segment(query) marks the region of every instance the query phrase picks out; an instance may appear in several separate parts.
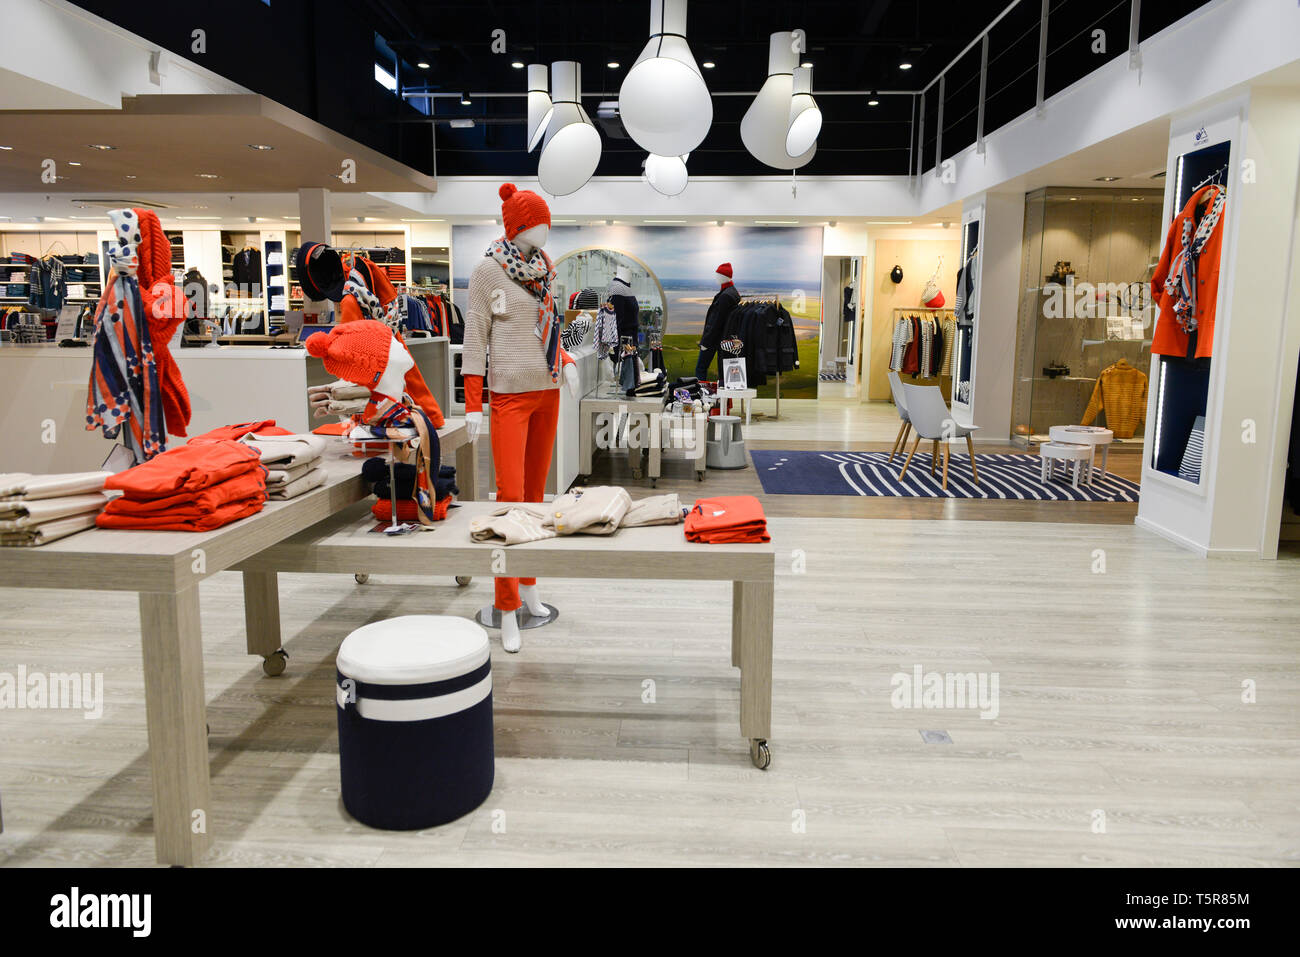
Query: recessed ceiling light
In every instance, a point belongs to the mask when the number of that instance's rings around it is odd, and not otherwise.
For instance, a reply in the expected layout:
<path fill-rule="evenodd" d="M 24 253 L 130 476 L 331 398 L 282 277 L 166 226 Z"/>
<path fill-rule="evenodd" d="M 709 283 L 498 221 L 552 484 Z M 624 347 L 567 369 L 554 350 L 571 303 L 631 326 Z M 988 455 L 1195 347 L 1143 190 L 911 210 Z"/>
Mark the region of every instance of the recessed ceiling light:
<path fill-rule="evenodd" d="M 0 146 L 0 150 L 9 151 L 11 151 L 15 148 L 11 146 Z"/>
<path fill-rule="evenodd" d="M 406 218 L 402 218 L 401 222 L 445 222 L 445 219 L 426 219 Z"/>
<path fill-rule="evenodd" d="M 72 166 L 79 166 L 83 165 L 80 162 L 76 161 L 69 161 L 67 165 Z"/>
<path fill-rule="evenodd" d="M 899 70 L 910 70 L 912 67 L 912 63 L 904 61 L 899 64 Z"/>
<path fill-rule="evenodd" d="M 419 69 L 426 70 L 430 68 L 430 64 L 424 61 L 420 61 L 416 64 Z"/>
<path fill-rule="evenodd" d="M 208 206 L 204 205 L 196 205 L 192 208 L 197 209 L 205 209 L 209 208 Z"/>
<path fill-rule="evenodd" d="M 712 61 L 705 61 L 700 65 L 705 69 L 711 69 L 715 68 L 716 64 Z"/>
<path fill-rule="evenodd" d="M 616 69 L 620 68 L 620 63 L 617 61 L 610 61 L 605 65 L 611 69 Z"/>
<path fill-rule="evenodd" d="M 905 225 L 912 224 L 913 221 L 867 221 L 866 225 Z"/>
<path fill-rule="evenodd" d="M 267 151 L 274 150 L 275 146 L 264 144 L 251 144 L 247 144 L 248 148 L 259 151 Z"/>
<path fill-rule="evenodd" d="M 197 173 L 196 176 L 200 178 L 209 179 L 214 179 L 219 178 L 219 174 L 203 173 Z"/>
<path fill-rule="evenodd" d="M 643 223 L 650 224 L 686 224 L 687 221 L 683 220 L 656 220 L 646 219 Z"/>
<path fill-rule="evenodd" d="M 129 179 L 133 179 L 137 178 L 135 174 L 125 174 L 125 178 Z"/>
<path fill-rule="evenodd" d="M 1142 201 L 1143 197 L 1132 197 L 1132 201 L 1134 202 L 1138 202 Z"/>
<path fill-rule="evenodd" d="M 88 148 L 101 151 L 107 151 L 116 150 L 115 146 L 104 144 L 88 144 Z"/>
<path fill-rule="evenodd" d="M 879 106 L 879 100 L 873 98 L 869 99 L 867 105 L 871 107 Z"/>
<path fill-rule="evenodd" d="M 511 63 L 512 68 L 517 69 L 522 69 L 525 67 L 525 63 L 521 61 L 516 60 Z"/>
<path fill-rule="evenodd" d="M 1068 198 L 1071 201 L 1077 201 L 1079 197 L 1072 196 Z"/>
<path fill-rule="evenodd" d="M 754 222 L 759 225 L 798 225 L 798 221 L 784 221 L 762 220 L 755 220 Z"/>
<path fill-rule="evenodd" d="M 1121 177 L 1115 176 L 1102 176 L 1097 178 L 1093 181 L 1107 182 L 1111 182 L 1116 181 Z"/>
<path fill-rule="evenodd" d="M 799 64 L 801 68 L 810 69 L 813 67 L 813 63 L 809 61 L 805 61 Z"/>

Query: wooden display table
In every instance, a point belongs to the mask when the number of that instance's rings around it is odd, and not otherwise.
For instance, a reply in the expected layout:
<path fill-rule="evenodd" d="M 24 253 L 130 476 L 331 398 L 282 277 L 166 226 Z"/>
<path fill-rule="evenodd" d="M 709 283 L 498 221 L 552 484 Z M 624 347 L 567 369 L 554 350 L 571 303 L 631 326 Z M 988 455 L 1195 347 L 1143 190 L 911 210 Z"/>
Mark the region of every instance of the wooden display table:
<path fill-rule="evenodd" d="M 628 435 L 627 451 L 629 464 L 634 479 L 648 477 L 653 488 L 661 474 L 664 447 L 683 450 L 692 464 L 698 481 L 705 475 L 706 416 L 702 415 L 675 415 L 664 412 L 663 397 L 627 397 L 615 396 L 589 396 L 582 399 L 579 406 L 579 458 L 578 481 L 585 484 L 591 476 L 597 440 L 604 436 L 612 440 L 609 445 L 602 444 L 601 448 L 615 448 L 625 428 Z M 615 417 L 608 427 L 596 428 L 596 417 L 602 414 Z M 684 441 L 683 433 L 693 428 L 693 442 Z M 644 472 L 641 461 L 643 453 L 647 460 Z M 670 437 L 666 447 L 664 439 L 665 429 Z"/>

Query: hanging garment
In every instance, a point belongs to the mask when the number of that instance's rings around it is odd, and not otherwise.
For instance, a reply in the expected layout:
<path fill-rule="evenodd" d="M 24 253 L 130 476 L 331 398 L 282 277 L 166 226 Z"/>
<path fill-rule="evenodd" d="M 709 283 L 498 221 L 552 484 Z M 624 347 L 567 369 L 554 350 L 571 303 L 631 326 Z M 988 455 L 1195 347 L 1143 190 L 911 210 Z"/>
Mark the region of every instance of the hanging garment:
<path fill-rule="evenodd" d="M 938 372 L 939 376 L 952 376 L 953 356 L 955 347 L 957 327 L 955 319 L 946 318 L 941 321 L 943 346 Z"/>
<path fill-rule="evenodd" d="M 50 256 L 36 262 L 31 268 L 29 291 L 29 305 L 36 309 L 48 312 L 57 312 L 61 309 L 68 294 L 64 265 L 60 259 Z"/>
<path fill-rule="evenodd" d="M 1205 416 L 1196 416 L 1180 464 L 1178 472 L 1178 477 L 1190 482 L 1200 483 L 1204 446 L 1204 436 Z"/>
<path fill-rule="evenodd" d="M 606 358 L 616 353 L 619 341 L 617 317 L 613 304 L 607 301 L 600 307 L 596 317 L 594 339 L 597 355 L 602 358 Z"/>
<path fill-rule="evenodd" d="M 606 301 L 611 303 L 615 312 L 619 337 L 630 336 L 635 341 L 639 341 L 639 324 L 640 308 L 639 303 L 627 282 L 616 277 L 609 284 L 606 295 Z"/>
<path fill-rule="evenodd" d="M 231 278 L 241 292 L 250 293 L 256 296 L 260 294 L 262 279 L 261 253 L 257 250 L 252 248 L 245 248 L 234 253 L 231 259 Z"/>
<path fill-rule="evenodd" d="M 1169 226 L 1162 254 L 1151 280 L 1153 298 L 1159 309 L 1151 350 L 1152 354 L 1176 356 L 1186 358 L 1204 358 L 1212 355 L 1226 195 L 1222 187 L 1210 183 L 1195 192 Z M 1198 205 L 1203 205 L 1201 219 L 1197 220 Z"/>
<path fill-rule="evenodd" d="M 1147 401 L 1148 377 L 1140 370 L 1133 367 L 1125 359 L 1120 359 L 1100 374 L 1080 424 L 1091 425 L 1096 419 L 1099 412 L 1105 412 L 1107 426 L 1116 438 L 1127 439 L 1134 435 L 1138 425 L 1144 419 Z"/>
<path fill-rule="evenodd" d="M 901 317 L 896 320 L 892 340 L 891 357 L 889 367 L 892 371 L 902 372 L 905 358 L 912 338 L 912 326 L 908 317 Z"/>

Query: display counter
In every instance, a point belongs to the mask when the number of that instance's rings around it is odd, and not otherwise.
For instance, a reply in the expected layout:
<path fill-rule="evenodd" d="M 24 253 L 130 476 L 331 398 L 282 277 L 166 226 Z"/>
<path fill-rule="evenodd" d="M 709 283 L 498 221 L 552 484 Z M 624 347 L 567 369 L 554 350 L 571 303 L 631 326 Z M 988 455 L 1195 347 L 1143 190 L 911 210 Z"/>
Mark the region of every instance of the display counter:
<path fill-rule="evenodd" d="M 0 396 L 3 400 L 3 444 L 0 448 L 0 472 L 49 473 L 97 469 L 111 450 L 110 442 L 98 431 L 85 430 L 86 401 L 91 362 L 90 348 L 62 348 L 52 345 L 0 345 Z M 321 425 L 324 420 L 310 418 L 306 387 L 333 381 L 319 358 L 308 355 L 304 349 L 257 346 L 220 346 L 173 350 L 191 400 L 192 417 L 187 433 L 195 435 L 227 424 L 272 418 L 282 427 L 303 433 Z M 447 409 L 450 390 L 449 341 L 445 337 L 412 340 L 407 344 L 440 408 Z M 169 444 L 181 444 L 184 440 L 169 436 Z"/>

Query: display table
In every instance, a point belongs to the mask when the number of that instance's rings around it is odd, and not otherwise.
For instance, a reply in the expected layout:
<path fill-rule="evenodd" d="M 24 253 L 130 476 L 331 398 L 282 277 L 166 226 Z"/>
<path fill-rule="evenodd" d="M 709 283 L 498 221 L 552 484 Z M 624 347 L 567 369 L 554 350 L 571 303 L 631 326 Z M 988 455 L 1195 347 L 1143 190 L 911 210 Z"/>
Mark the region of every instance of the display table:
<path fill-rule="evenodd" d="M 659 444 L 650 439 L 655 418 L 663 413 L 663 397 L 627 397 L 617 394 L 612 396 L 588 395 L 579 401 L 579 451 L 578 482 L 584 482 L 590 478 L 597 441 L 603 434 L 610 440 L 608 445 L 602 444 L 601 448 L 612 449 L 617 448 L 618 438 L 626 428 L 628 436 L 627 448 L 629 465 L 634 479 L 642 479 L 641 458 L 643 451 L 648 451 L 650 476 L 653 482 L 660 474 Z M 602 414 L 614 417 L 608 428 L 596 429 L 595 417 Z M 629 417 L 627 423 L 623 421 L 624 414 Z"/>
<path fill-rule="evenodd" d="M 361 460 L 351 456 L 351 443 L 337 442 L 321 460 L 328 476 L 325 484 L 292 500 L 268 502 L 261 512 L 207 533 L 91 529 L 37 548 L 0 548 L 0 577 L 17 587 L 138 592 L 156 850 L 160 864 L 196 864 L 209 845 L 212 820 L 198 583 L 206 577 L 225 570 L 369 497 L 360 475 Z M 282 670 L 284 654 L 279 636 L 275 574 L 244 574 L 246 615 L 267 623 L 248 634 L 248 652 L 262 656 L 270 673 Z M 438 431 L 443 451 L 454 450 L 471 475 L 460 482 L 463 494 L 473 495 L 472 445 L 468 444 L 464 421 L 457 418 Z M 195 829 L 195 813 L 201 811 L 209 827 Z"/>
<path fill-rule="evenodd" d="M 771 677 L 774 601 L 774 549 L 772 544 L 700 544 L 686 541 L 681 525 L 625 528 L 610 536 L 574 535 L 506 547 L 499 542 L 473 542 L 469 534 L 470 520 L 497 509 L 496 503 L 478 502 L 451 509 L 446 520 L 432 530 L 396 538 L 368 533 L 375 521 L 362 504 L 246 558 L 239 566 L 245 577 L 246 619 L 250 653 L 280 647 L 280 624 L 276 601 L 278 572 L 411 574 L 413 568 L 430 575 L 500 575 L 578 579 L 714 580 L 732 582 L 731 619 L 731 663 L 740 668 L 740 731 L 751 743 L 751 759 L 764 769 L 770 760 Z"/>
<path fill-rule="evenodd" d="M 1103 479 L 1107 473 L 1109 445 L 1114 441 L 1113 430 L 1092 426 L 1063 425 L 1050 427 L 1049 440 L 1054 443 L 1079 444 L 1088 445 L 1092 447 L 1089 459 L 1089 472 L 1087 483 L 1091 484 L 1096 463 L 1096 452 L 1099 447 L 1102 452 L 1101 472 Z"/>
<path fill-rule="evenodd" d="M 732 401 L 741 401 L 744 412 L 746 426 L 750 425 L 752 409 L 752 401 L 757 397 L 757 389 L 752 388 L 740 389 L 725 389 L 719 388 L 716 394 L 719 400 Z M 722 410 L 725 415 L 730 413 L 730 405 L 726 409 Z"/>
<path fill-rule="evenodd" d="M 1079 486 L 1082 468 L 1086 465 L 1088 469 L 1085 485 L 1091 483 L 1091 467 L 1092 447 L 1085 444 L 1057 442 L 1048 442 L 1040 445 L 1039 451 L 1041 467 L 1041 481 L 1046 484 L 1055 474 L 1055 465 L 1058 460 L 1067 463 L 1074 462 L 1072 485 L 1076 490 Z"/>

